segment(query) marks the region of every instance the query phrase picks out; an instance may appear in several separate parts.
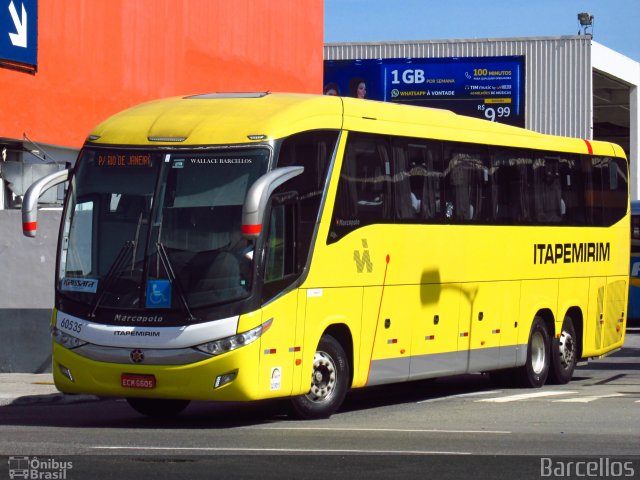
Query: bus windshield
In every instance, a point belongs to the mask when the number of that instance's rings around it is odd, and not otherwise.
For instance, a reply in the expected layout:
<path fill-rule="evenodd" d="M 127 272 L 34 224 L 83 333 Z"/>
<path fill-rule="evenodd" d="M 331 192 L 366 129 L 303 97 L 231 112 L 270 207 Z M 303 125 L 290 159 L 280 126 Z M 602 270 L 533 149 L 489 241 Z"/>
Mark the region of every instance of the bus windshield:
<path fill-rule="evenodd" d="M 94 312 L 101 307 L 125 309 L 189 309 L 235 301 L 250 295 L 253 271 L 253 244 L 241 236 L 241 212 L 247 190 L 255 180 L 267 171 L 270 153 L 268 148 L 234 149 L 163 153 L 155 151 L 100 149 L 84 149 L 73 179 L 63 228 L 58 279 L 60 294 L 90 305 Z"/>

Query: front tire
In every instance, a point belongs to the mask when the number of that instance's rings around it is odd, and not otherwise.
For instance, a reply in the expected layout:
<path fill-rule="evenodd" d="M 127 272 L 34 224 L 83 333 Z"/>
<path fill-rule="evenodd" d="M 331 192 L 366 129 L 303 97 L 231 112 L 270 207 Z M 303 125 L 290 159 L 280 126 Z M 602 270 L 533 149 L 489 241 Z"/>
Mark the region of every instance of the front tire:
<path fill-rule="evenodd" d="M 551 367 L 549 375 L 549 382 L 556 384 L 567 384 L 571 379 L 577 362 L 578 354 L 578 344 L 574 326 L 571 318 L 566 317 L 563 323 L 560 337 L 551 341 Z"/>
<path fill-rule="evenodd" d="M 316 352 L 314 356 L 310 390 L 307 394 L 291 398 L 291 412 L 294 417 L 301 419 L 312 419 L 327 418 L 339 408 L 343 402 L 348 389 L 349 371 L 349 364 L 344 350 L 339 342 L 331 336 L 325 335 L 321 338 Z"/>
<path fill-rule="evenodd" d="M 541 317 L 535 317 L 530 332 L 527 351 L 527 359 L 526 364 L 517 370 L 517 375 L 519 382 L 522 386 L 536 388 L 542 387 L 545 383 L 549 374 L 550 366 L 550 347 L 549 334 L 545 324 Z"/>
<path fill-rule="evenodd" d="M 184 410 L 189 405 L 190 401 L 188 400 L 162 399 L 137 398 L 132 397 L 126 399 L 130 406 L 139 413 L 146 416 L 156 418 L 168 418 L 176 416 Z"/>

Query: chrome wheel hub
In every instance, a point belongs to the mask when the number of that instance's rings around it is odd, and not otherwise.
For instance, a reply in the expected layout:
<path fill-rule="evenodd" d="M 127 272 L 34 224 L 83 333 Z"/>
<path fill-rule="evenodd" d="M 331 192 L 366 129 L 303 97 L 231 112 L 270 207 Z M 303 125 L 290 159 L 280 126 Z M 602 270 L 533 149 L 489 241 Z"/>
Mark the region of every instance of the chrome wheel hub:
<path fill-rule="evenodd" d="M 540 375 L 543 371 L 545 367 L 546 361 L 546 354 L 543 334 L 537 331 L 532 335 L 531 348 L 531 364 L 533 372 L 537 375 Z"/>
<path fill-rule="evenodd" d="M 570 368 L 575 361 L 576 350 L 576 346 L 573 338 L 567 331 L 563 331 L 559 340 L 559 352 L 560 360 L 562 367 L 566 369 Z"/>
<path fill-rule="evenodd" d="M 336 366 L 332 358 L 324 352 L 318 350 L 314 357 L 312 379 L 310 391 L 306 396 L 310 400 L 314 402 L 323 402 L 329 400 L 335 391 L 336 383 Z"/>

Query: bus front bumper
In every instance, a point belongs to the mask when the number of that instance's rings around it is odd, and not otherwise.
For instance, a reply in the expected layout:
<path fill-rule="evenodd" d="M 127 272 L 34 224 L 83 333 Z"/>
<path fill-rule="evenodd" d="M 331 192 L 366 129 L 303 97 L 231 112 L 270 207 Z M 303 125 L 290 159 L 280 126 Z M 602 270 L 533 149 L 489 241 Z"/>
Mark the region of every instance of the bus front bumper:
<path fill-rule="evenodd" d="M 52 368 L 55 385 L 62 393 L 81 394 L 114 397 L 134 397 L 220 401 L 249 401 L 259 399 L 258 379 L 259 345 L 259 341 L 230 352 L 198 362 L 182 365 L 156 365 L 111 363 L 93 360 L 78 354 L 53 342 L 53 361 Z"/>

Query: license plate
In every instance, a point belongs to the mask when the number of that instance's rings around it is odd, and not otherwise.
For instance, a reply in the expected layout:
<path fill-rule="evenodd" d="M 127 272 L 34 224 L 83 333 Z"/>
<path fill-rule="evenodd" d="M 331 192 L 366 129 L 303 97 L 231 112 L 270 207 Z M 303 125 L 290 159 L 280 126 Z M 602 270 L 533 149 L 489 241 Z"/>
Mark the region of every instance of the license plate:
<path fill-rule="evenodd" d="M 122 374 L 121 379 L 121 383 L 122 387 L 129 388 L 148 389 L 152 389 L 156 387 L 156 379 L 154 375 L 146 374 Z"/>

